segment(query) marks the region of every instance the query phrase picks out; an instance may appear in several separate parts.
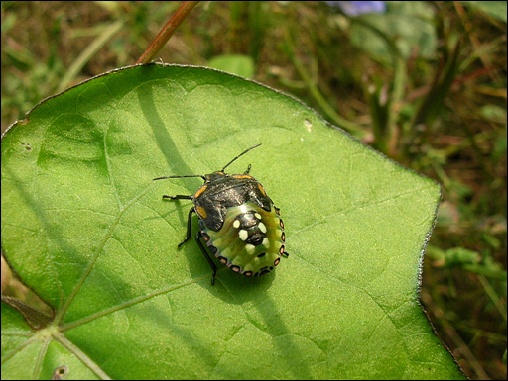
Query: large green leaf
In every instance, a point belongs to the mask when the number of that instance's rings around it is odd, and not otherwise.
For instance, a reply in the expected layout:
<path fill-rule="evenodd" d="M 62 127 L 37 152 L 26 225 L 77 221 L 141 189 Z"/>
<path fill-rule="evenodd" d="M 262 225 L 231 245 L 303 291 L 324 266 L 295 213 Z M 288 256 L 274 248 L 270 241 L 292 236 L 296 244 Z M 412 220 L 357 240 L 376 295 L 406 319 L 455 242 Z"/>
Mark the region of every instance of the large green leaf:
<path fill-rule="evenodd" d="M 424 248 L 434 223 L 441 190 L 437 184 L 402 167 L 326 123 L 314 111 L 290 97 L 243 78 L 204 68 L 155 64 L 121 69 L 92 79 L 38 105 L 29 115 L 6 133 L 2 142 L 2 245 L 8 261 L 23 281 L 56 309 L 55 323 L 35 333 L 12 308 L 2 305 L 2 378 L 47 378 L 64 365 L 69 378 L 109 377 L 116 378 L 285 378 L 296 379 L 321 378 L 463 378 L 461 372 L 434 333 L 417 299 Z M 222 167 L 239 152 L 256 143 L 263 144 L 231 164 L 227 171 L 241 174 L 251 162 L 251 174 L 261 181 L 281 211 L 286 225 L 288 257 L 269 275 L 253 279 L 240 276 L 221 266 L 214 286 L 210 285 L 211 271 L 193 239 L 178 251 L 177 244 L 184 238 L 190 201 L 163 201 L 162 194 L 192 194 L 202 182 L 197 178 L 151 181 L 156 176 L 209 173 Z"/>

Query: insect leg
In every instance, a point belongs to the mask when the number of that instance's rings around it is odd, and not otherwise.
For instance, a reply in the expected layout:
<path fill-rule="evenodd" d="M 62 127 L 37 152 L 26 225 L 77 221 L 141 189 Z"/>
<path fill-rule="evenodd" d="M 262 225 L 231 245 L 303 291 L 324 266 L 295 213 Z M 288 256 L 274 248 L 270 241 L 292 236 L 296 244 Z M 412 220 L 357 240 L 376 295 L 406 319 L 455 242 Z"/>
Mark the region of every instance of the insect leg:
<path fill-rule="evenodd" d="M 165 199 L 170 199 L 174 200 L 181 199 L 187 199 L 191 200 L 192 198 L 192 196 L 188 195 L 174 195 L 176 196 L 163 195 L 162 197 Z"/>
<path fill-rule="evenodd" d="M 251 168 L 251 164 L 249 164 L 245 172 L 243 173 L 245 174 L 249 174 Z"/>
<path fill-rule="evenodd" d="M 178 244 L 178 248 L 179 248 L 186 242 L 190 239 L 191 235 L 191 229 L 192 221 L 191 222 L 192 215 L 193 211 L 194 213 L 194 208 L 192 207 L 189 212 L 188 216 L 188 220 L 187 233 L 186 237 L 183 241 Z"/>
<path fill-rule="evenodd" d="M 194 208 L 191 208 L 189 212 L 188 219 L 188 224 L 187 235 L 185 239 L 178 245 L 179 248 L 186 242 L 190 239 L 191 233 L 191 216 L 194 211 Z M 177 200 L 182 199 L 187 199 L 191 200 L 193 196 L 187 195 L 174 195 L 176 196 L 162 195 L 163 199 Z"/>
<path fill-rule="evenodd" d="M 201 231 L 197 233 L 195 238 L 197 242 L 200 249 L 205 257 L 205 258 L 209 264 L 212 270 L 212 274 L 211 283 L 213 286 L 217 268 L 211 257 L 209 255 L 200 239 L 202 235 Z"/>

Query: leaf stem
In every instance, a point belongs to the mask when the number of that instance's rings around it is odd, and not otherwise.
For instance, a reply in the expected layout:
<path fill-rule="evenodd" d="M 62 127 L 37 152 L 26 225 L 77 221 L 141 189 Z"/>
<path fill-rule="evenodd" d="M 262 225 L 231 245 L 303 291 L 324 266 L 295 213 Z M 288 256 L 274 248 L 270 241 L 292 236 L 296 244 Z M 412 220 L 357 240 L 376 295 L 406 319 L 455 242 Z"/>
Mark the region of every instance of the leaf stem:
<path fill-rule="evenodd" d="M 152 42 L 149 47 L 145 50 L 136 63 L 150 63 L 158 53 L 169 40 L 177 29 L 183 22 L 197 4 L 200 1 L 183 1 L 175 13 Z"/>

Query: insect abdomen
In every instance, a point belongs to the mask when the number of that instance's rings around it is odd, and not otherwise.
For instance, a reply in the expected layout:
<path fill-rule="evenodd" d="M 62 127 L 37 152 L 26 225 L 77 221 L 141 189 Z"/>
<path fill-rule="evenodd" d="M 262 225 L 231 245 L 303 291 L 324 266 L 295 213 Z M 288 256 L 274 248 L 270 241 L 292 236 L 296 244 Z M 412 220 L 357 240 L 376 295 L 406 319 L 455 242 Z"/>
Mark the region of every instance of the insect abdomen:
<path fill-rule="evenodd" d="M 210 250 L 221 262 L 229 267 L 234 271 L 241 273 L 247 276 L 256 276 L 264 274 L 272 270 L 280 261 L 280 257 L 286 254 L 284 249 L 285 239 L 284 226 L 276 208 L 272 205 L 269 212 L 251 202 L 247 202 L 239 206 L 228 208 L 225 216 L 223 225 L 220 230 L 216 232 L 207 228 L 204 223 L 200 220 L 200 228 L 206 243 Z"/>

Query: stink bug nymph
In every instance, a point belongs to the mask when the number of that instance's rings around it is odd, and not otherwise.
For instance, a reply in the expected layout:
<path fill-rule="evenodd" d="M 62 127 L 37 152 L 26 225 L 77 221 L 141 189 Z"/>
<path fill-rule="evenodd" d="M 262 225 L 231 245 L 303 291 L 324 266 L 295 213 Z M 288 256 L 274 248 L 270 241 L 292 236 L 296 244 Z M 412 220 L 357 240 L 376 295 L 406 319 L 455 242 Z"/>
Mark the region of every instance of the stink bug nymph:
<path fill-rule="evenodd" d="M 261 143 L 244 150 L 221 169 L 212 173 L 203 175 L 181 175 L 157 177 L 153 180 L 178 178 L 199 177 L 204 180 L 204 184 L 192 195 L 162 195 L 163 199 L 176 200 L 184 199 L 192 201 L 193 205 L 189 212 L 186 238 L 177 246 L 180 247 L 191 238 L 191 219 L 193 212 L 198 216 L 199 230 L 196 234 L 195 238 L 199 247 L 212 270 L 211 282 L 213 286 L 217 268 L 209 253 L 210 252 L 222 263 L 235 272 L 248 276 L 260 276 L 268 273 L 279 264 L 282 256 L 286 257 L 284 223 L 280 216 L 280 212 L 259 182 L 249 174 L 251 167 L 250 163 L 243 174 L 228 174 L 223 171 L 237 159 L 249 151 L 261 145 Z"/>

